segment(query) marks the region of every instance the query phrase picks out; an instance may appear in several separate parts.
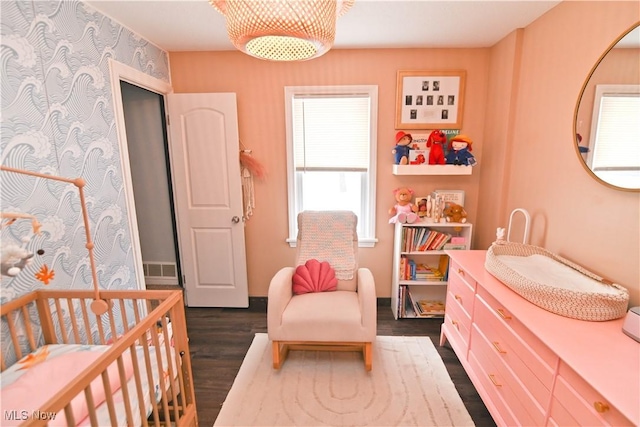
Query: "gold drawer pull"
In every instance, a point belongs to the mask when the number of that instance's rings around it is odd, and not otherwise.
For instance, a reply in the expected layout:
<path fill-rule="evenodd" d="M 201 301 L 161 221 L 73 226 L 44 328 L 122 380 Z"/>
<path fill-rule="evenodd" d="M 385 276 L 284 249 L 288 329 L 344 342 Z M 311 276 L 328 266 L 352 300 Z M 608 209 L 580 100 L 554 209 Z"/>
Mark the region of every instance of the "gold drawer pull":
<path fill-rule="evenodd" d="M 502 349 L 501 348 L 498 342 L 494 342 L 492 343 L 497 352 L 502 354 L 506 354 L 507 352 Z"/>
<path fill-rule="evenodd" d="M 492 383 L 497 387 L 502 387 L 502 384 L 498 383 L 494 375 L 493 374 L 489 374 L 488 376 Z"/>
<path fill-rule="evenodd" d="M 512 319 L 512 317 L 506 313 L 503 309 L 496 309 L 497 312 L 503 319 L 508 320 Z"/>
<path fill-rule="evenodd" d="M 451 320 L 451 322 L 456 328 L 457 329 L 459 330 L 459 325 L 457 321 L 455 320 Z"/>
<path fill-rule="evenodd" d="M 454 298 L 459 301 L 463 300 L 462 299 L 459 295 L 454 295 Z"/>
<path fill-rule="evenodd" d="M 465 274 L 464 270 L 463 270 L 459 268 L 458 267 L 457 271 L 459 275 L 464 276 Z"/>
<path fill-rule="evenodd" d="M 608 404 L 599 401 L 595 401 L 597 402 L 594 402 L 594 407 L 598 413 L 603 413 L 609 410 L 610 408 Z"/>

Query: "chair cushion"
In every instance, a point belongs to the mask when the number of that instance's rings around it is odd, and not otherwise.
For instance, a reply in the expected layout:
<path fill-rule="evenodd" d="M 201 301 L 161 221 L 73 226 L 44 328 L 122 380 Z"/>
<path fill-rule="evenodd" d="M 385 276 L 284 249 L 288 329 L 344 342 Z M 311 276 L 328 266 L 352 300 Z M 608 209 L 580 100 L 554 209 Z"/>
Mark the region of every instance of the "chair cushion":
<path fill-rule="evenodd" d="M 335 276 L 335 270 L 325 261 L 321 262 L 315 259 L 310 259 L 305 264 L 297 267 L 292 279 L 292 289 L 294 294 L 301 294 L 311 292 L 335 291 L 337 286 L 337 280 Z"/>
<path fill-rule="evenodd" d="M 294 341 L 325 341 L 329 342 L 344 341 L 367 341 L 371 335 L 363 325 L 357 293 L 348 291 L 337 291 L 333 292 L 311 293 L 293 296 L 282 315 L 280 327 L 269 331 L 272 339 Z"/>

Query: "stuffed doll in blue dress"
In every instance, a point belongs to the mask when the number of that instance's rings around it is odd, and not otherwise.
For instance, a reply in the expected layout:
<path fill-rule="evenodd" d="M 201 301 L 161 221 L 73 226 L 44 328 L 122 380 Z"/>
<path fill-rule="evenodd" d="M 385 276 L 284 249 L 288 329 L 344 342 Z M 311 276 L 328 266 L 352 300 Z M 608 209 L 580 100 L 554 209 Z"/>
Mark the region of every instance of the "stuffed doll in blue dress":
<path fill-rule="evenodd" d="M 446 164 L 473 166 L 477 163 L 476 159 L 470 152 L 472 148 L 472 141 L 467 135 L 457 135 L 450 140 L 449 146 L 449 150 L 445 157 Z"/>

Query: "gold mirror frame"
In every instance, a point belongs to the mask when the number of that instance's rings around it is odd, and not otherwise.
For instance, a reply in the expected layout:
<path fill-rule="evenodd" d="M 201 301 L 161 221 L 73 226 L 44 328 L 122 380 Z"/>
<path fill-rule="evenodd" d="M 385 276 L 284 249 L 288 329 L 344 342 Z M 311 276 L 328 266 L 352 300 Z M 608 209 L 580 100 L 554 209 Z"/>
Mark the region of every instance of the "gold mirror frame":
<path fill-rule="evenodd" d="M 600 178 L 591 170 L 579 149 L 580 141 L 578 141 L 578 116 L 585 92 L 590 83 L 592 76 L 605 58 L 619 42 L 629 34 L 640 26 L 640 20 L 626 30 L 616 39 L 615 39 L 599 58 L 594 65 L 587 76 L 583 84 L 576 104 L 573 121 L 573 138 L 574 148 L 580 162 L 586 171 L 597 181 L 610 188 L 622 191 L 631 192 L 640 192 L 640 188 L 629 188 L 616 186 Z"/>

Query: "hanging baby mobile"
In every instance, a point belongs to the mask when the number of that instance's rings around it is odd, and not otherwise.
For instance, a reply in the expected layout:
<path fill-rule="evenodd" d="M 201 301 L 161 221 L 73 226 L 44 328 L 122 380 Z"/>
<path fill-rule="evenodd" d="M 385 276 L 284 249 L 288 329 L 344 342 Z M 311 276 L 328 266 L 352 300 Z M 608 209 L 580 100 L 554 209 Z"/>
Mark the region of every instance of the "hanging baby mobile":
<path fill-rule="evenodd" d="M 4 166 L 0 166 L 0 170 L 35 177 L 69 183 L 75 185 L 78 189 L 84 225 L 86 241 L 92 277 L 94 296 L 91 308 L 94 314 L 99 315 L 103 314 L 110 308 L 106 300 L 101 300 L 94 257 L 93 253 L 94 245 L 91 238 L 89 220 L 83 188 L 86 182 L 81 178 L 71 179 Z M 18 213 L 3 212 L 1 217 L 2 221 L 2 228 L 12 225 L 17 219 L 32 219 L 32 236 L 24 236 L 20 245 L 5 243 L 3 238 L 1 256 L 2 276 L 15 276 L 31 263 L 34 255 L 26 249 L 26 245 L 33 235 L 40 233 L 41 225 L 33 215 Z M 54 278 L 55 272 L 45 264 L 39 270 L 35 277 L 46 285 Z M 42 255 L 39 250 L 37 254 Z"/>

